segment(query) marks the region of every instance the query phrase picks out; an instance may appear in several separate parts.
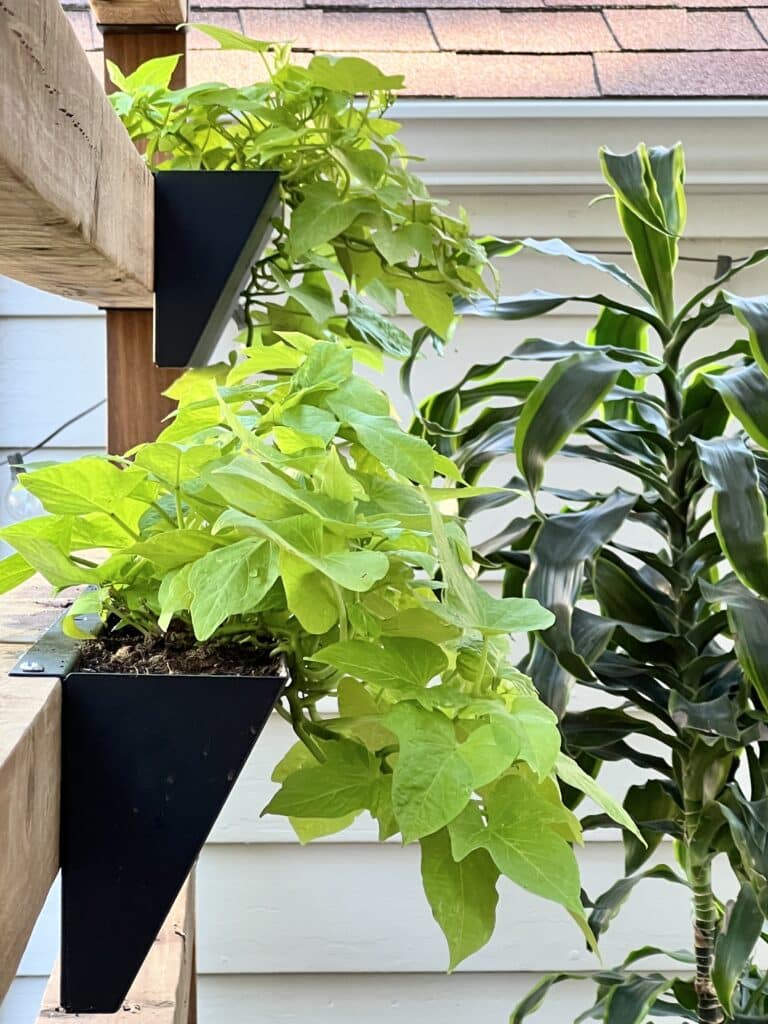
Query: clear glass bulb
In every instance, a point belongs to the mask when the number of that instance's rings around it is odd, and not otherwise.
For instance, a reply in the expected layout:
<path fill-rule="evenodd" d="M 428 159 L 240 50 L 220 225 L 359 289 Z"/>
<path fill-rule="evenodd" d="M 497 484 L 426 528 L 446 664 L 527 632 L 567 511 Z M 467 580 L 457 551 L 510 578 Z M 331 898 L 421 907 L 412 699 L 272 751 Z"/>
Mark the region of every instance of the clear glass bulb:
<path fill-rule="evenodd" d="M 44 508 L 36 497 L 16 482 L 20 473 L 24 471 L 23 456 L 19 453 L 15 453 L 9 458 L 10 482 L 3 501 L 5 516 L 10 522 L 20 522 L 44 513 Z"/>

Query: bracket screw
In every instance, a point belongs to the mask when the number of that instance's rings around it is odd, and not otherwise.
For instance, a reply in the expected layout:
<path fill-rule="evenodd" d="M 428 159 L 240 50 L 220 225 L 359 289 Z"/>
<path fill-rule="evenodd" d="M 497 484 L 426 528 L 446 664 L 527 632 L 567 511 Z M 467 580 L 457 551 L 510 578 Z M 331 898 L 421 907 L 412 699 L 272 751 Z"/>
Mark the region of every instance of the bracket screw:
<path fill-rule="evenodd" d="M 34 661 L 25 661 L 20 664 L 20 671 L 26 674 L 38 674 L 44 672 L 44 666 L 40 662 Z"/>

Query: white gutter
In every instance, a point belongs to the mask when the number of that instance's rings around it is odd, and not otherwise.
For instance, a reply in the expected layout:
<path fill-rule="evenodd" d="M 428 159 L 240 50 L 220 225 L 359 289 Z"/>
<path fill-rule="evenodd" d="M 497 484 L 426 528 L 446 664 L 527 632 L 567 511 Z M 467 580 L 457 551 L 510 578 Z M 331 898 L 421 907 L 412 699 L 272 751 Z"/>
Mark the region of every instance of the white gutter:
<path fill-rule="evenodd" d="M 499 191 L 544 190 L 553 186 L 587 192 L 601 182 L 596 153 L 602 144 L 623 152 L 640 141 L 667 146 L 681 139 L 685 146 L 692 190 L 706 191 L 765 192 L 768 187 L 768 101 L 720 100 L 627 100 L 402 100 L 396 103 L 391 115 L 403 123 L 403 137 L 411 152 L 426 157 L 426 163 L 415 168 L 432 185 L 450 191 L 471 187 Z"/>

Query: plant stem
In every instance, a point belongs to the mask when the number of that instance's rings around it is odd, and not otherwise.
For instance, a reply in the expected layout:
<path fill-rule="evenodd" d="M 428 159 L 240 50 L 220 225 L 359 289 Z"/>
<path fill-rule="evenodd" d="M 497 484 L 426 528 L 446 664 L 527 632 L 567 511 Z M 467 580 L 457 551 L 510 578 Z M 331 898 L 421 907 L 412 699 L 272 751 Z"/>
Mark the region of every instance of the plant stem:
<path fill-rule="evenodd" d="M 679 783 L 683 799 L 685 821 L 684 838 L 686 853 L 687 876 L 693 893 L 694 929 L 694 947 L 696 966 L 694 985 L 697 1001 L 697 1019 L 700 1024 L 722 1024 L 725 1019 L 712 979 L 715 939 L 718 922 L 718 914 L 712 886 L 711 857 L 695 853 L 692 849 L 701 818 L 703 782 L 700 769 L 693 756 L 695 744 L 683 746 L 680 752 Z M 690 462 L 689 458 L 690 438 L 680 436 L 683 411 L 681 384 L 678 369 L 680 347 L 674 334 L 665 348 L 666 367 L 661 376 L 671 437 L 677 441 L 674 453 L 668 461 L 670 487 L 675 496 L 674 517 L 670 524 L 670 552 L 672 565 L 683 580 L 688 578 L 687 553 L 696 539 L 691 532 L 692 495 L 689 486 Z M 690 620 L 691 610 L 685 598 L 684 587 L 675 586 L 677 631 L 684 637 L 694 624 Z M 681 692 L 685 664 L 678 667 Z"/>
<path fill-rule="evenodd" d="M 696 974 L 694 985 L 697 997 L 697 1013 L 700 1024 L 722 1024 L 725 1018 L 712 982 L 715 931 L 717 923 L 717 913 L 712 890 L 711 863 L 691 866 L 690 873 L 694 903 L 694 932 L 696 967 Z"/>

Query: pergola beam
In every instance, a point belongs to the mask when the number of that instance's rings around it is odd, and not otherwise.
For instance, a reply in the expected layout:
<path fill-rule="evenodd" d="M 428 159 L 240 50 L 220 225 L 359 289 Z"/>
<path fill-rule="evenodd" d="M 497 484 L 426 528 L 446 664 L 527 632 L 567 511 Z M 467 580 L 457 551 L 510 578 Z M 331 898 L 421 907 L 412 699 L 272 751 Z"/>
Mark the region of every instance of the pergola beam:
<path fill-rule="evenodd" d="M 92 9 L 98 24 L 103 26 L 114 25 L 128 26 L 130 25 L 153 26 L 164 25 L 175 26 L 187 21 L 187 0 L 90 0 Z"/>
<path fill-rule="evenodd" d="M 13 979 L 32 930 L 59 867 L 59 816 L 61 688 L 59 679 L 10 678 L 5 674 L 24 648 L 2 646 L 0 650 L 0 801 L 0 991 L 0 1002 Z"/>
<path fill-rule="evenodd" d="M 0 273 L 50 292 L 107 307 L 152 308 L 153 268 L 153 189 L 151 177 L 100 86 L 58 0 L 27 0 L 9 5 L 0 3 L 0 264 Z"/>

